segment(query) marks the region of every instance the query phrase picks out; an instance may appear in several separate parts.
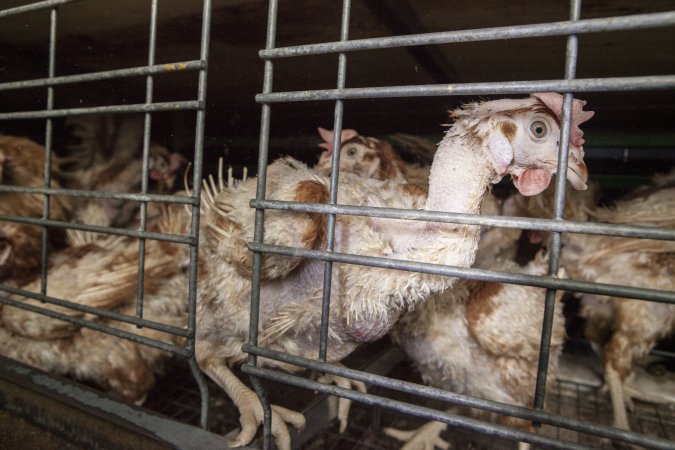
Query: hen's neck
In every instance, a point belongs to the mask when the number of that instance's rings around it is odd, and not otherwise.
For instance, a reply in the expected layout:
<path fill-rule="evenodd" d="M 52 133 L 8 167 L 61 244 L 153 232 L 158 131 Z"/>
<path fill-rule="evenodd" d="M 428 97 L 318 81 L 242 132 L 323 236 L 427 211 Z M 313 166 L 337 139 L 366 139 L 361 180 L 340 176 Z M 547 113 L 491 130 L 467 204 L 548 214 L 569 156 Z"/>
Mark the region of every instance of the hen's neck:
<path fill-rule="evenodd" d="M 431 168 L 429 180 L 429 191 L 425 210 L 477 214 L 488 187 L 496 174 L 491 163 L 487 158 L 478 143 L 473 144 L 462 136 L 455 133 L 451 130 L 444 138 L 440 144 Z"/>

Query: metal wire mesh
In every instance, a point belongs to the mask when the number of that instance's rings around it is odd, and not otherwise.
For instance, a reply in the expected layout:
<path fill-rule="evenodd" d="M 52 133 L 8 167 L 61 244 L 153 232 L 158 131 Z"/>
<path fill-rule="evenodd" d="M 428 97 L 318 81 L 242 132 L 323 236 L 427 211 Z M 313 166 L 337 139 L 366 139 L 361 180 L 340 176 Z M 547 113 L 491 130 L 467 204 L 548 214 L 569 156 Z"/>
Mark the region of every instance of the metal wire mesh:
<path fill-rule="evenodd" d="M 484 424 L 368 394 L 361 394 L 327 386 L 257 366 L 256 355 L 385 386 L 401 389 L 405 387 L 356 371 L 342 370 L 324 363 L 326 348 L 332 262 L 367 265 L 503 282 L 532 284 L 547 287 L 546 302 L 534 410 L 518 412 L 517 416 L 537 420 L 531 413 L 537 413 L 548 422 L 567 428 L 655 448 L 672 448 L 671 443 L 580 421 L 561 423 L 562 416 L 542 414 L 550 346 L 555 290 L 562 288 L 570 291 L 608 294 L 615 288 L 615 295 L 663 301 L 673 303 L 675 292 L 648 292 L 648 290 L 570 281 L 564 286 L 552 277 L 558 271 L 561 245 L 561 231 L 552 232 L 548 277 L 526 280 L 510 274 L 480 273 L 473 270 L 355 255 L 333 253 L 336 214 L 345 213 L 336 204 L 337 176 L 331 177 L 329 206 L 314 209 L 328 215 L 328 243 L 325 251 L 310 251 L 264 244 L 263 235 L 264 209 L 302 210 L 306 205 L 265 201 L 265 186 L 271 112 L 271 106 L 278 102 L 303 102 L 319 100 L 335 100 L 334 137 L 333 148 L 339 148 L 343 114 L 343 102 L 350 99 L 446 95 L 516 94 L 543 91 L 565 92 L 558 168 L 557 173 L 566 173 L 572 100 L 572 93 L 583 92 L 658 89 L 672 89 L 675 85 L 673 75 L 638 77 L 587 79 L 576 79 L 578 48 L 577 34 L 646 27 L 675 26 L 675 14 L 669 13 L 580 21 L 581 0 L 572 0 L 570 4 L 570 20 L 565 22 L 443 33 L 348 41 L 348 30 L 351 2 L 344 0 L 339 42 L 280 48 L 275 48 L 278 6 L 276 1 L 270 0 L 266 48 L 259 53 L 265 61 L 265 80 L 262 93 L 255 97 L 262 107 L 258 187 L 256 201 L 250 204 L 256 208 L 256 231 L 250 249 L 254 252 L 253 281 L 249 343 L 243 348 L 252 355 L 243 370 L 250 375 L 265 409 L 264 448 L 270 448 L 270 406 L 265 393 L 258 383 L 259 377 L 336 394 L 371 405 L 377 405 L 513 440 L 519 440 L 556 448 L 573 448 L 576 444 L 521 433 L 494 425 Z M 564 77 L 558 80 L 353 88 L 345 88 L 347 51 L 384 48 L 409 45 L 478 41 L 514 37 L 532 37 L 546 35 L 567 35 L 567 45 Z M 263 252 L 314 258 L 326 261 L 324 281 L 322 328 L 319 350 L 319 362 L 311 361 L 259 347 L 257 341 L 261 278 L 261 256 Z M 310 54 L 337 54 L 339 63 L 337 89 L 288 92 L 272 92 L 273 60 Z M 565 179 L 559 176 L 556 183 L 555 205 L 552 220 L 542 222 L 547 228 L 563 223 Z M 480 406 L 492 411 L 505 413 L 514 411 L 503 405 L 487 402 Z M 339 152 L 332 152 L 332 174 L 338 173 Z M 603 234 L 616 235 L 612 226 L 600 225 L 595 229 Z M 489 219 L 459 217 L 465 223 L 485 224 Z M 469 405 L 472 400 L 458 396 L 450 402 Z M 429 213 L 425 219 L 439 219 L 443 214 Z M 430 398 L 443 396 L 437 392 L 426 392 Z M 347 214 L 358 214 L 364 212 L 351 209 Z M 457 216 L 443 218 L 454 223 Z M 412 386 L 405 386 L 409 392 L 417 390 Z M 383 211 L 381 216 L 387 216 L 390 211 Z"/>
<path fill-rule="evenodd" d="M 675 419 L 666 409 L 641 404 L 632 417 L 635 433 L 622 432 L 590 420 L 607 414 L 607 401 L 595 392 L 573 383 L 557 382 L 553 390 L 545 392 L 546 370 L 540 369 L 534 409 L 520 408 L 448 393 L 391 378 L 325 364 L 332 263 L 359 264 L 481 280 L 533 285 L 547 288 L 547 317 L 542 338 L 540 367 L 547 367 L 554 290 L 613 295 L 675 304 L 675 292 L 558 279 L 552 276 L 538 277 L 361 256 L 334 252 L 335 223 L 339 215 L 360 215 L 543 230 L 554 232 L 549 275 L 558 271 L 561 232 L 675 240 L 675 230 L 625 225 L 603 225 L 563 221 L 564 179 L 558 180 L 555 215 L 549 220 L 539 220 L 357 207 L 337 204 L 337 176 L 331 179 L 329 204 L 319 205 L 264 200 L 272 106 L 282 102 L 335 101 L 334 118 L 335 144 L 337 148 L 344 112 L 344 102 L 352 99 L 401 97 L 522 94 L 537 91 L 566 92 L 558 173 L 565 173 L 572 93 L 675 89 L 675 75 L 575 79 L 577 53 L 576 35 L 675 26 L 675 12 L 579 20 L 580 0 L 571 0 L 570 21 L 370 39 L 349 40 L 350 0 L 344 0 L 339 41 L 281 48 L 275 48 L 278 1 L 269 0 L 267 47 L 259 53 L 264 63 L 264 86 L 256 101 L 262 104 L 257 198 L 250 203 L 256 210 L 255 240 L 250 245 L 254 263 L 249 344 L 244 348 L 252 355 L 242 371 L 251 375 L 254 387 L 261 396 L 266 412 L 263 447 L 271 447 L 269 402 L 265 400 L 270 386 L 259 383 L 262 378 L 295 385 L 305 392 L 318 391 L 345 396 L 363 403 L 351 414 L 351 433 L 343 436 L 328 432 L 302 448 L 397 448 L 393 442 L 377 434 L 370 419 L 381 412 L 381 424 L 400 424 L 399 411 L 417 416 L 409 424 L 432 418 L 454 424 L 456 435 L 480 443 L 486 439 L 475 434 L 498 436 L 488 445 L 511 449 L 514 440 L 530 441 L 543 447 L 568 448 L 599 445 L 599 436 L 640 444 L 653 448 L 673 448 L 672 444 L 654 436 L 674 440 Z M 158 0 L 151 0 L 148 59 L 146 66 L 64 76 L 56 76 L 58 7 L 78 0 L 49 0 L 0 11 L 0 19 L 43 9 L 50 10 L 49 68 L 46 77 L 0 84 L 0 91 L 47 87 L 47 96 L 44 110 L 0 112 L 0 120 L 45 119 L 45 144 L 47 159 L 43 188 L 23 188 L 0 186 L 0 192 L 20 192 L 43 195 L 45 204 L 42 219 L 0 215 L 0 220 L 42 226 L 42 291 L 38 294 L 0 284 L 0 292 L 18 294 L 40 301 L 188 338 L 186 346 L 176 346 L 106 326 L 0 296 L 0 303 L 33 311 L 162 349 L 189 359 L 187 374 L 197 379 L 198 392 L 175 379 L 159 386 L 164 404 L 150 397 L 147 406 L 188 423 L 207 425 L 209 408 L 221 412 L 210 421 L 214 431 L 227 432 L 236 426 L 235 413 L 223 395 L 211 398 L 194 360 L 196 284 L 199 230 L 199 203 L 202 172 L 206 87 L 211 1 L 203 1 L 203 23 L 199 60 L 155 64 L 156 28 Z M 350 88 L 346 86 L 348 52 L 410 46 L 549 36 L 568 36 L 565 70 L 562 79 L 506 82 Z M 52 119 L 65 116 L 130 112 L 144 113 L 143 180 L 141 192 L 126 194 L 51 188 Z M 47 238 L 50 229 L 71 228 L 139 238 L 140 250 L 136 316 L 126 316 L 47 296 Z M 318 361 L 310 361 L 258 347 L 258 312 L 260 299 L 261 255 L 266 252 L 325 260 L 322 325 Z M 180 110 L 196 112 L 193 191 L 189 196 L 154 195 L 147 192 L 149 139 L 153 112 Z M 149 239 L 190 245 L 189 317 L 187 330 L 143 319 L 144 242 Z M 52 196 L 130 200 L 141 202 L 141 230 L 130 230 L 75 224 L 49 219 L 49 206 Z M 267 245 L 264 241 L 263 219 L 266 208 L 327 214 L 328 247 L 322 252 Z M 58 86 L 141 76 L 146 78 L 146 99 L 140 104 L 54 109 L 53 94 Z M 338 59 L 337 85 L 335 89 L 275 93 L 272 84 L 274 60 L 320 54 L 336 54 Z M 443 413 L 438 407 L 438 399 L 518 416 L 544 423 L 539 436 L 532 435 Z M 312 369 L 363 380 L 375 386 L 367 395 L 330 386 L 257 366 L 257 356 L 281 360 Z M 146 202 L 175 203 L 190 206 L 193 219 L 189 236 L 177 236 L 146 231 Z M 200 80 L 194 101 L 153 102 L 153 78 L 188 71 L 196 71 Z M 408 403 L 411 396 L 432 398 L 430 407 Z M 403 396 L 391 401 L 384 392 L 396 391 Z M 333 152 L 333 168 L 339 167 L 339 152 Z M 549 398 L 548 413 L 542 412 L 544 396 Z"/>
<path fill-rule="evenodd" d="M 25 309 L 157 348 L 189 359 L 190 367 L 204 397 L 200 423 L 206 425 L 208 396 L 204 382 L 194 360 L 195 315 L 200 186 L 202 173 L 206 88 L 206 72 L 210 34 L 211 0 L 203 1 L 202 29 L 198 60 L 173 62 L 159 65 L 155 64 L 157 37 L 158 0 L 148 2 L 150 12 L 148 57 L 146 66 L 64 76 L 56 76 L 58 7 L 78 0 L 47 0 L 0 11 L 0 18 L 5 19 L 12 16 L 42 10 L 50 11 L 49 57 L 48 73 L 46 78 L 18 81 L 0 84 L 0 91 L 18 90 L 39 87 L 47 87 L 46 107 L 42 110 L 0 113 L 0 120 L 45 119 L 45 144 L 46 160 L 43 188 L 0 186 L 0 192 L 17 192 L 42 195 L 44 199 L 43 218 L 2 215 L 0 221 L 39 225 L 43 228 L 41 260 L 41 293 L 36 293 L 2 284 L 0 289 L 3 293 L 19 295 L 54 305 L 187 338 L 185 345 L 171 344 L 89 320 L 54 311 L 38 304 L 31 304 L 0 296 L 0 303 Z M 144 112 L 142 155 L 142 179 L 140 192 L 128 194 L 50 188 L 53 130 L 52 118 L 105 113 Z M 80 305 L 71 301 L 46 295 L 48 280 L 48 233 L 54 228 L 75 229 L 138 238 L 139 251 L 136 296 L 136 315 L 129 316 L 97 308 Z M 153 113 L 161 111 L 186 111 L 195 110 L 196 122 L 194 156 L 193 192 L 188 196 L 153 195 L 148 193 L 150 133 Z M 189 245 L 190 251 L 188 298 L 188 325 L 185 329 L 143 319 L 143 309 L 145 258 L 145 245 L 147 239 L 167 241 Z M 76 224 L 49 219 L 51 196 L 132 200 L 140 202 L 140 225 L 138 230 Z M 54 91 L 58 86 L 138 76 L 146 76 L 145 102 L 141 104 L 76 108 L 54 109 Z M 191 208 L 192 218 L 190 235 L 184 236 L 147 232 L 147 202 L 183 204 Z M 157 103 L 153 101 L 154 88 L 153 81 L 155 76 L 163 76 L 186 71 L 197 71 L 198 87 L 194 100 Z"/>

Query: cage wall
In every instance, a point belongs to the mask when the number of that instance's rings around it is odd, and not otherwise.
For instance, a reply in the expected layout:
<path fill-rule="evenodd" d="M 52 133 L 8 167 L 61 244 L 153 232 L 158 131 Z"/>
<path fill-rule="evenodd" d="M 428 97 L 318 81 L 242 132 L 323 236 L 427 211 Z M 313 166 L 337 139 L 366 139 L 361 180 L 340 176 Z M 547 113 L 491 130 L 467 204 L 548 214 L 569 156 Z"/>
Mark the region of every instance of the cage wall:
<path fill-rule="evenodd" d="M 340 148 L 340 131 L 354 126 L 380 136 L 399 131 L 440 139 L 446 109 L 470 100 L 515 97 L 546 91 L 565 93 L 558 173 L 566 173 L 572 98 L 585 98 L 597 113 L 585 145 L 590 174 L 615 197 L 648 180 L 655 170 L 672 166 L 673 75 L 667 51 L 648 54 L 655 44 L 671 49 L 675 13 L 667 2 L 635 7 L 576 1 L 564 6 L 534 8 L 526 1 L 514 5 L 500 17 L 498 3 L 485 18 L 466 4 L 453 9 L 452 20 L 441 18 L 449 6 L 431 1 L 422 3 L 353 1 L 320 6 L 313 2 L 204 2 L 201 9 L 156 0 L 148 3 L 124 33 L 110 32 L 98 42 L 58 35 L 62 19 L 68 27 L 95 12 L 96 2 L 53 0 L 2 10 L 0 16 L 12 32 L 12 17 L 39 12 L 30 24 L 42 32 L 45 49 L 30 54 L 46 60 L 45 76 L 35 77 L 11 68 L 0 86 L 7 99 L 0 116 L 5 134 L 27 135 L 46 145 L 41 186 L 0 186 L 0 195 L 37 196 L 41 203 L 36 217 L 2 211 L 1 223 L 39 226 L 40 234 L 35 292 L 3 280 L 1 303 L 168 352 L 187 362 L 189 375 L 180 384 L 165 376 L 150 396 L 147 407 L 201 427 L 225 414 L 228 427 L 237 427 L 237 411 L 224 408 L 217 385 L 206 384 L 195 359 L 197 288 L 203 174 L 216 174 L 220 155 L 239 178 L 245 169 L 258 175 L 258 196 L 249 203 L 256 216 L 254 239 L 247 245 L 253 256 L 250 338 L 244 348 L 251 356 L 241 368 L 263 399 L 295 385 L 299 398 L 317 392 L 355 399 L 353 427 L 361 438 L 334 437 L 333 446 L 396 448 L 393 440 L 381 437 L 378 422 L 398 411 L 418 420 L 434 419 L 451 425 L 454 433 L 488 443 L 529 442 L 541 448 L 587 448 L 605 438 L 655 448 L 673 448 L 671 433 L 646 427 L 630 433 L 565 410 L 563 400 L 544 406 L 550 345 L 556 292 L 587 293 L 673 304 L 675 292 L 656 287 L 635 287 L 557 277 L 564 233 L 661 240 L 667 245 L 675 240 L 673 228 L 566 220 L 564 178 L 557 179 L 553 215 L 547 219 L 472 215 L 339 204 L 337 175 L 331 179 L 326 204 L 266 200 L 266 167 L 280 155 L 290 154 L 313 165 L 316 126 L 334 129 L 333 148 Z M 404 277 L 413 272 L 491 282 L 533 285 L 546 289 L 539 367 L 533 407 L 510 405 L 428 387 L 406 377 L 414 368 L 382 369 L 379 360 L 358 371 L 327 362 L 329 321 L 340 311 L 329 307 L 333 273 L 341 267 L 357 265 L 396 270 Z M 547 276 L 535 276 L 341 252 L 334 235 L 342 219 L 358 215 L 389 223 L 401 219 L 551 232 Z M 141 113 L 142 137 L 139 152 L 141 180 L 137 192 L 55 187 L 53 161 L 59 158 L 60 133 L 66 117 Z M 128 238 L 136 250 L 133 313 L 121 313 L 48 294 L 55 252 L 49 240 L 66 228 Z M 322 330 L 315 360 L 272 350 L 258 340 L 260 290 L 265 284 L 261 263 L 267 254 L 324 261 Z M 145 317 L 145 245 L 154 240 L 182 246 L 186 321 L 171 325 Z M 137 207 L 137 229 L 52 218 L 52 203 L 59 198 L 131 202 Z M 325 216 L 326 247 L 311 249 L 272 245 L 263 225 L 277 211 Z M 154 139 L 165 145 L 176 146 L 192 166 L 183 194 L 151 193 Z M 468 406 L 543 424 L 543 430 L 534 433 L 444 412 L 448 405 Z M 259 357 L 368 383 L 369 394 L 317 382 L 310 374 L 294 375 L 264 366 Z M 156 232 L 149 210 L 160 203 L 189 208 L 191 221 L 184 234 Z M 322 412 L 307 413 L 323 417 L 305 432 L 294 436 L 294 445 L 312 449 L 312 436 L 332 415 Z M 269 405 L 264 401 L 267 418 L 259 446 L 272 448 Z M 666 407 L 653 407 L 661 429 L 673 423 Z M 20 60 L 21 41 L 9 41 L 7 63 Z M 558 382 L 553 389 L 558 398 L 567 390 L 580 389 Z M 340 152 L 332 152 L 332 173 L 339 174 Z M 89 45 L 96 49 L 78 63 L 78 51 Z M 189 408 L 164 393 L 178 391 L 176 398 L 191 398 Z M 177 28 L 191 38 L 178 38 L 169 31 Z M 157 330 L 159 339 L 137 330 Z M 61 42 L 65 59 L 59 65 Z M 108 50 L 115 64 L 103 57 Z M 122 5 L 132 13 L 137 6 Z"/>

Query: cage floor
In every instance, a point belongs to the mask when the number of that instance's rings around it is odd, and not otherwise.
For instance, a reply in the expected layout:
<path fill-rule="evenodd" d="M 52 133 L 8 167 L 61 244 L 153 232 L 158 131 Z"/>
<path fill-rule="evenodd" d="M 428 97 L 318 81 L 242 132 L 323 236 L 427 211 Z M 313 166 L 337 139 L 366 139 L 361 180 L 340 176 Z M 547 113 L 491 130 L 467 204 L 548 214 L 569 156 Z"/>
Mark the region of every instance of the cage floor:
<path fill-rule="evenodd" d="M 546 410 L 564 416 L 603 425 L 612 425 L 612 411 L 608 394 L 600 390 L 599 365 L 597 359 L 587 355 L 565 354 L 562 362 L 561 379 L 556 380 L 547 393 Z M 375 407 L 353 402 L 347 430 L 340 435 L 336 419 L 309 438 L 297 448 L 305 450 L 384 450 L 400 448 L 401 443 L 383 434 L 380 428 L 389 427 L 411 430 L 423 425 L 426 420 Z M 158 384 L 145 403 L 145 407 L 180 421 L 198 426 L 200 406 L 199 393 L 187 367 L 177 364 Z M 629 418 L 634 431 L 675 441 L 675 406 L 636 401 L 634 410 L 629 412 Z M 210 431 L 224 435 L 239 427 L 237 411 L 221 390 L 209 380 L 210 398 L 210 408 L 209 427 Z M 509 441 L 473 434 L 465 430 L 448 428 L 442 435 L 456 449 L 516 449 L 518 444 Z M 285 385 L 281 387 L 270 382 L 266 385 L 272 402 L 301 411 L 317 399 L 314 393 Z M 612 448 L 611 444 L 596 437 L 543 424 L 538 432 L 547 436 L 597 448 Z M 421 381 L 408 361 L 401 361 L 387 375 L 394 378 L 417 382 Z M 372 387 L 368 392 L 420 404 L 420 399 L 408 394 L 388 391 Z M 422 400 L 421 404 L 443 410 L 444 406 L 438 402 Z M 674 377 L 672 370 L 658 376 Z M 260 445 L 254 441 L 251 446 Z"/>

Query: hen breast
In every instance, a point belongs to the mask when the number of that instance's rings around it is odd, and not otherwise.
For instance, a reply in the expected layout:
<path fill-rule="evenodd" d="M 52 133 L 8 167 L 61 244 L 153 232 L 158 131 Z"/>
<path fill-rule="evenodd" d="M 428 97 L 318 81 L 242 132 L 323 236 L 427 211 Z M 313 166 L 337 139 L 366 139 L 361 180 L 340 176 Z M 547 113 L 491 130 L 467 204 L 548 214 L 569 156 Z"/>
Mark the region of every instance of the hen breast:
<path fill-rule="evenodd" d="M 405 351 L 419 369 L 424 381 L 432 386 L 495 401 L 524 406 L 532 406 L 537 371 L 544 303 L 545 290 L 533 287 L 461 280 L 451 289 L 433 296 L 425 303 L 418 305 L 414 310 L 403 315 L 393 329 L 392 337 Z M 560 305 L 557 305 L 554 316 L 549 373 L 555 376 L 564 338 L 564 321 Z M 546 266 L 542 261 L 532 261 L 525 269 L 512 262 L 490 264 L 490 269 L 511 272 L 523 272 L 540 275 L 545 274 Z M 527 426 L 526 421 L 515 421 L 522 426 Z M 490 415 L 475 411 L 473 415 Z"/>

